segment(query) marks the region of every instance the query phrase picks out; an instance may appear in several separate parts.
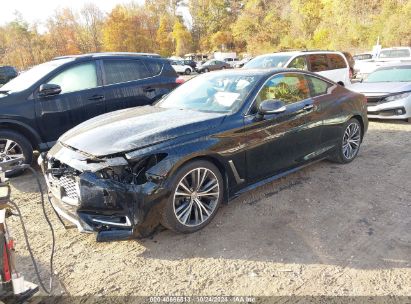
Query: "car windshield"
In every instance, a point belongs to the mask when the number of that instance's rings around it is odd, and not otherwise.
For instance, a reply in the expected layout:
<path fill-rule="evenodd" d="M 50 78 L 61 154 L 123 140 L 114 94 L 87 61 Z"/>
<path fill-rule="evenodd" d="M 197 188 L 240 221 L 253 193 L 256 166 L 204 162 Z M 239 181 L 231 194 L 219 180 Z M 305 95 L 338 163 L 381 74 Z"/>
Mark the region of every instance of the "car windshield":
<path fill-rule="evenodd" d="M 363 81 L 368 83 L 383 82 L 411 82 L 411 66 L 406 66 L 408 67 L 400 67 L 390 68 L 388 69 L 386 68 L 374 71 Z"/>
<path fill-rule="evenodd" d="M 50 61 L 36 66 L 21 74 L 0 88 L 0 91 L 10 93 L 16 92 L 20 92 L 27 89 L 39 80 L 55 69 L 64 64 L 68 62 L 73 60 L 71 57 L 66 59 L 62 59 Z"/>
<path fill-rule="evenodd" d="M 285 67 L 285 64 L 290 60 L 291 56 L 281 55 L 270 55 L 268 56 L 262 56 L 254 58 L 244 65 L 244 68 L 250 69 L 257 68 L 280 68 Z"/>
<path fill-rule="evenodd" d="M 246 98 L 261 76 L 257 75 L 246 75 L 222 73 L 210 73 L 195 77 L 177 88 L 157 103 L 156 106 L 167 108 L 186 109 L 210 112 L 220 112 L 224 113 L 233 112 L 241 106 Z"/>

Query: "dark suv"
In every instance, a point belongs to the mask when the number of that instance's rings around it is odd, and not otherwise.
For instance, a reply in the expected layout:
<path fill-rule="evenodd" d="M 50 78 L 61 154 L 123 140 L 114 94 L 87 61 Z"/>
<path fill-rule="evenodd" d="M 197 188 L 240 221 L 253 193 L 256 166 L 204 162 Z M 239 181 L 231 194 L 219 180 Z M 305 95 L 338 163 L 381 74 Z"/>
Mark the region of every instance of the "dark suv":
<path fill-rule="evenodd" d="M 63 133 L 86 120 L 104 113 L 116 110 L 151 104 L 175 88 L 179 81 L 178 76 L 167 60 L 159 58 L 148 57 L 143 54 L 104 53 L 61 57 L 34 67 L 0 88 L 0 163 L 10 159 L 23 157 L 25 163 L 31 163 L 33 150 L 43 151 L 49 149 Z M 8 176 L 15 175 L 20 172 L 8 171 Z"/>
<path fill-rule="evenodd" d="M 14 67 L 10 66 L 0 66 L 0 85 L 6 84 L 8 82 L 12 79 L 18 76 L 18 72 L 17 71 Z"/>

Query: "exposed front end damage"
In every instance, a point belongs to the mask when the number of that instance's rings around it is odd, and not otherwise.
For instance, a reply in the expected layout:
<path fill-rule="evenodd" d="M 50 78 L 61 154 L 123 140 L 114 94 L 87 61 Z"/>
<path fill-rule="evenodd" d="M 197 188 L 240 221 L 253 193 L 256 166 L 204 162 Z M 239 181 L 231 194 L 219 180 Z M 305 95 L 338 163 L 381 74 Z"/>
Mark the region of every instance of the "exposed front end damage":
<path fill-rule="evenodd" d="M 58 143 L 48 154 L 45 158 L 40 160 L 52 200 L 53 207 L 62 217 L 76 225 L 79 230 L 85 232 L 98 232 L 97 241 L 117 240 L 148 236 L 159 224 L 159 211 L 169 191 L 163 187 L 162 178 L 147 174 L 147 170 L 156 166 L 167 155 L 159 154 L 145 156 L 131 162 L 120 156 L 109 158 L 96 158 Z"/>

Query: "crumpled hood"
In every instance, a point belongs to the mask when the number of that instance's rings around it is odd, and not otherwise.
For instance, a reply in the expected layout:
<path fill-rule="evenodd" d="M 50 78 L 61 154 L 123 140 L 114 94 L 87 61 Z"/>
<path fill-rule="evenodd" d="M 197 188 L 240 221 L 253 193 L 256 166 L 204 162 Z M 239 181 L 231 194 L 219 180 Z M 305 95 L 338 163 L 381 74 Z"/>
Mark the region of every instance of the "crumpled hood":
<path fill-rule="evenodd" d="M 96 117 L 85 122 L 68 131 L 60 137 L 59 141 L 66 145 L 95 156 L 103 156 L 138 149 L 178 137 L 198 132 L 218 126 L 223 120 L 226 114 L 216 113 L 210 113 L 187 110 L 171 109 L 149 106 L 121 110 L 109 113 Z"/>
<path fill-rule="evenodd" d="M 355 83 L 348 87 L 347 88 L 353 91 L 361 93 L 365 95 L 382 95 L 396 93 L 398 92 L 411 91 L 411 83 L 407 82 L 384 82 L 368 83 L 364 82 L 362 83 Z"/>

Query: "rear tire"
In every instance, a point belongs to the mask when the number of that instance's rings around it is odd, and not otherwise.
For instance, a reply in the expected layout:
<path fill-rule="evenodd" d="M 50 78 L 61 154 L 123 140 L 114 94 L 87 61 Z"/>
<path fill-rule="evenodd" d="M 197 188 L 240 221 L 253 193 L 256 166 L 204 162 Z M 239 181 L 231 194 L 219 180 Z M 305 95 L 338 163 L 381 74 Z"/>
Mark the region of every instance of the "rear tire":
<path fill-rule="evenodd" d="M 350 163 L 358 154 L 360 148 L 362 137 L 362 128 L 360 123 L 357 118 L 352 118 L 345 123 L 342 134 L 339 139 L 339 142 L 336 149 L 334 153 L 330 158 L 330 160 L 339 163 L 343 164 Z"/>
<path fill-rule="evenodd" d="M 21 155 L 24 159 L 23 163 L 31 165 L 33 156 L 33 148 L 27 138 L 20 134 L 14 131 L 4 130 L 0 130 L 0 167 L 2 162 L 12 159 Z M 22 174 L 24 170 L 20 169 L 11 169 L 6 171 L 6 177 L 14 177 Z"/>
<path fill-rule="evenodd" d="M 223 198 L 224 186 L 222 177 L 217 167 L 208 161 L 200 160 L 190 162 L 178 169 L 171 179 L 171 193 L 162 212 L 161 221 L 162 225 L 169 229 L 179 233 L 191 233 L 199 230 L 209 224 L 217 212 Z"/>

